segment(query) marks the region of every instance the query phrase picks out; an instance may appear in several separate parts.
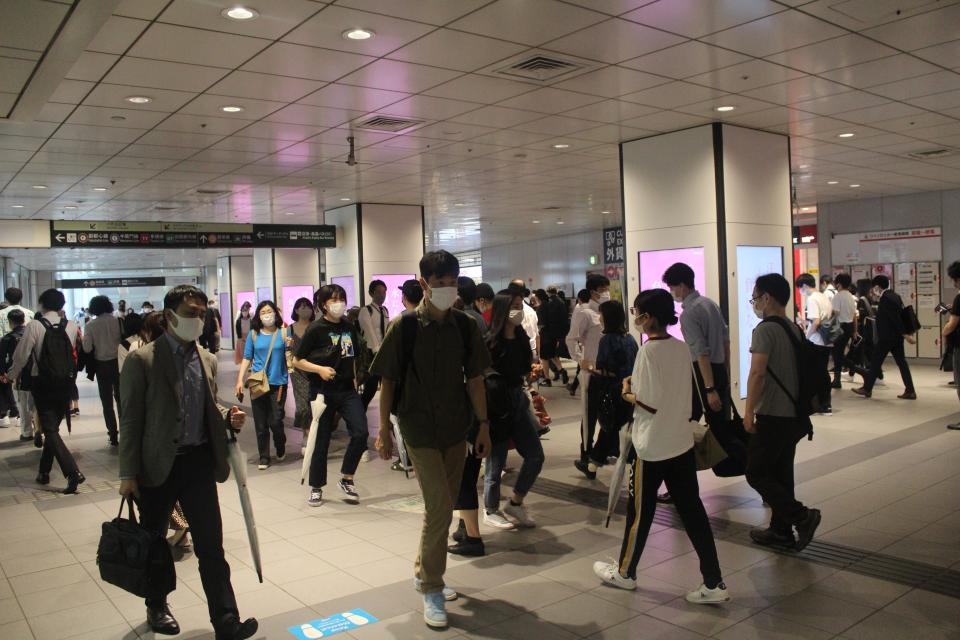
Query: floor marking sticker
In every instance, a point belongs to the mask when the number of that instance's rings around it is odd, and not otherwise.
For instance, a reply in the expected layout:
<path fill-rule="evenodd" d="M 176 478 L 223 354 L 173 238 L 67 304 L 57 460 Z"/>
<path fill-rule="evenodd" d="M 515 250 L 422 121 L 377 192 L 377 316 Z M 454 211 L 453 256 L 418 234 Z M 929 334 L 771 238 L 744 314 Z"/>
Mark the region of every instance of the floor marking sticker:
<path fill-rule="evenodd" d="M 345 631 L 377 622 L 377 618 L 361 609 L 354 610 L 333 615 L 328 617 L 289 627 L 287 631 L 300 640 L 315 640 L 332 636 Z"/>

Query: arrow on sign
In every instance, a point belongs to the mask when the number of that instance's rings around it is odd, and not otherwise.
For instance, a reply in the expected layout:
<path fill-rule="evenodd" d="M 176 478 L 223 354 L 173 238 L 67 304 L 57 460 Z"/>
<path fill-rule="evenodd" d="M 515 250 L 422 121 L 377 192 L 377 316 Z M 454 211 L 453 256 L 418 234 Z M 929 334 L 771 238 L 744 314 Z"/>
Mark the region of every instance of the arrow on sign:
<path fill-rule="evenodd" d="M 259 232 L 257 234 L 258 239 L 262 239 L 261 240 L 265 237 L 264 234 L 265 233 Z"/>
<path fill-rule="evenodd" d="M 201 234 L 199 238 L 200 243 L 202 244 L 206 244 L 208 241 L 207 235 Z"/>
<path fill-rule="evenodd" d="M 59 242 L 63 243 L 66 239 L 64 235 L 62 234 L 57 234 L 55 237 L 55 239 Z"/>

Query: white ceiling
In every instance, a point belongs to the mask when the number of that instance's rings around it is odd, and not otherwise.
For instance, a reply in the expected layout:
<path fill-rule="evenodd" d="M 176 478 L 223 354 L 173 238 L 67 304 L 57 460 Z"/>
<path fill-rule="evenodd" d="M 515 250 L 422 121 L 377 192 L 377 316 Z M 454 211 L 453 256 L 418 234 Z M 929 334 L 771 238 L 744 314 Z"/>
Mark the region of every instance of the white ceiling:
<path fill-rule="evenodd" d="M 141 269 L 154 270 L 158 268 L 174 269 L 184 267 L 216 266 L 217 257 L 228 256 L 252 256 L 252 249 L 209 250 L 199 249 L 117 249 L 105 251 L 101 249 L 87 248 L 60 248 L 47 249 L 3 249 L 3 255 L 14 260 L 18 264 L 28 269 L 43 271 L 77 271 L 101 273 L 113 271 L 134 274 Z"/>
<path fill-rule="evenodd" d="M 960 187 L 960 154 L 927 162 L 906 157 L 908 152 L 960 145 L 960 3 L 955 0 L 342 0 L 249 0 L 260 18 L 239 23 L 220 16 L 226 0 L 123 0 L 33 122 L 0 121 L 0 218 L 317 222 L 317 211 L 357 200 L 425 205 L 430 245 L 464 249 L 598 228 L 619 218 L 618 142 L 717 120 L 791 134 L 798 204 Z M 0 113 L 10 109 L 65 10 L 65 3 L 43 0 L 3 0 L 0 27 Z M 546 83 L 516 81 L 496 72 L 507 61 L 535 51 L 588 64 L 586 71 Z M 374 114 L 416 118 L 426 123 L 402 135 L 356 130 L 358 166 L 345 165 L 350 124 Z M 340 35 L 353 26 L 374 30 L 376 38 L 356 43 Z M 153 100 L 139 107 L 123 100 L 134 94 Z M 243 106 L 242 114 L 222 113 L 223 105 Z M 737 107 L 726 115 L 712 110 L 720 104 Z M 225 192 L 199 196 L 197 189 Z"/>

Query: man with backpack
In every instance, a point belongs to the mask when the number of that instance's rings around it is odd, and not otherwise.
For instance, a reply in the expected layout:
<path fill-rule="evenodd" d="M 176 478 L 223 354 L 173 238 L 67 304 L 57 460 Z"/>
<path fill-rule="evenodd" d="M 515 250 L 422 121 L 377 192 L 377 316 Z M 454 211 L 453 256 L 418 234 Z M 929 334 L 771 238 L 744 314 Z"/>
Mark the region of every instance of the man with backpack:
<path fill-rule="evenodd" d="M 466 438 L 472 426 L 478 425 L 473 454 L 484 459 L 490 454 L 491 443 L 483 373 L 492 363 L 476 323 L 463 312 L 451 308 L 458 296 L 459 261 L 451 254 L 443 250 L 427 253 L 420 261 L 420 281 L 425 297 L 415 312 L 407 312 L 391 325 L 371 368 L 372 372 L 382 377 L 380 400 L 380 427 L 377 447 L 382 459 L 389 460 L 394 446 L 390 418 L 396 392 L 400 394 L 396 407 L 400 429 L 420 485 L 424 503 L 424 524 L 416 566 L 415 587 L 424 594 L 424 622 L 432 628 L 448 627 L 445 600 L 457 598 L 456 592 L 444 586 L 447 557 L 447 539 L 467 453 Z"/>
<path fill-rule="evenodd" d="M 795 284 L 800 291 L 804 301 L 803 325 L 806 339 L 822 349 L 818 350 L 824 370 L 828 370 L 829 364 L 829 358 L 834 346 L 834 336 L 842 333 L 829 295 L 817 289 L 817 282 L 812 274 L 805 273 L 798 276 Z M 819 415 L 832 416 L 832 404 L 828 395 L 827 401 Z"/>
<path fill-rule="evenodd" d="M 913 400 L 917 398 L 910 369 L 905 357 L 904 344 L 905 339 L 915 342 L 904 321 L 904 304 L 900 296 L 891 290 L 889 277 L 879 274 L 872 281 L 873 293 L 879 301 L 876 322 L 877 340 L 868 370 L 863 372 L 864 382 L 863 387 L 851 390 L 856 394 L 869 399 L 872 395 L 872 390 L 886 356 L 891 352 L 900 371 L 905 388 L 904 394 L 898 395 L 898 399 Z"/>
<path fill-rule="evenodd" d="M 387 294 L 387 286 L 383 280 L 373 280 L 370 284 L 368 289 L 372 302 L 360 310 L 358 324 L 368 349 L 372 353 L 367 361 L 371 361 L 378 351 L 386 333 L 386 327 L 390 324 L 389 311 L 384 305 Z M 380 377 L 372 374 L 364 382 L 361 398 L 365 410 L 367 409 L 378 389 L 380 384 Z"/>
<path fill-rule="evenodd" d="M 48 289 L 39 296 L 40 318 L 28 324 L 14 354 L 13 363 L 7 375 L 10 380 L 18 380 L 21 374 L 29 365 L 30 386 L 37 412 L 40 430 L 44 436 L 37 483 L 48 484 L 50 471 L 55 457 L 68 484 L 62 493 L 73 494 L 85 479 L 60 434 L 60 425 L 69 411 L 70 393 L 76 378 L 77 370 L 73 353 L 80 334 L 77 325 L 59 315 L 66 303 L 63 293 L 55 289 Z"/>
<path fill-rule="evenodd" d="M 756 544 L 792 547 L 799 551 L 810 543 L 821 520 L 821 511 L 805 506 L 795 498 L 793 468 L 797 442 L 813 433 L 808 408 L 812 402 L 810 391 L 830 383 L 826 369 L 817 372 L 818 360 L 813 357 L 813 372 L 809 371 L 811 345 L 805 342 L 801 330 L 787 319 L 785 308 L 791 297 L 790 283 L 780 274 L 768 274 L 757 278 L 750 303 L 755 314 L 762 320 L 753 331 L 751 350 L 751 365 L 747 383 L 748 394 L 743 418 L 746 431 L 753 434 L 749 441 L 746 480 L 772 509 L 772 516 L 769 528 L 752 530 L 749 535 Z"/>

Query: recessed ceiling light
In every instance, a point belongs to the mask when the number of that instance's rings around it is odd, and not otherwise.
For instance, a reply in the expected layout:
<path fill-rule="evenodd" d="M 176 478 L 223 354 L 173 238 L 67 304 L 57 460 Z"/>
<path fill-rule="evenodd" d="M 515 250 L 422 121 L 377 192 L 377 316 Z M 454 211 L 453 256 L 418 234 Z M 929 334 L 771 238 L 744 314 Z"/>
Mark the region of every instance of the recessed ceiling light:
<path fill-rule="evenodd" d="M 65 206 L 62 208 L 67 209 L 77 209 L 77 206 L 72 206 L 72 205 L 70 206 Z"/>
<path fill-rule="evenodd" d="M 12 206 L 10 207 L 16 209 L 20 209 L 24 208 L 24 205 L 19 204 L 10 205 Z"/>
<path fill-rule="evenodd" d="M 826 182 L 829 185 L 834 185 L 838 184 L 838 181 L 834 180 Z"/>
<path fill-rule="evenodd" d="M 803 164 L 798 166 L 799 169 L 805 169 L 809 168 L 809 165 L 807 164 Z"/>
<path fill-rule="evenodd" d="M 813 210 L 812 209 L 812 207 L 803 207 L 802 206 L 801 211 L 805 211 L 805 212 Z"/>
<path fill-rule="evenodd" d="M 32 185 L 32 188 L 35 189 L 40 190 L 47 189 L 47 186 L 45 185 Z"/>
<path fill-rule="evenodd" d="M 344 198 L 340 198 L 340 201 L 347 202 L 351 200 L 351 198 L 342 197 Z"/>
<path fill-rule="evenodd" d="M 128 96 L 125 100 L 131 103 L 136 104 L 144 104 L 152 102 L 152 98 L 145 96 Z"/>
<path fill-rule="evenodd" d="M 290 216 L 295 215 L 295 212 L 285 212 L 285 215 Z"/>
<path fill-rule="evenodd" d="M 837 135 L 838 138 L 851 138 L 855 136 L 855 133 L 850 132 L 846 132 Z"/>
<path fill-rule="evenodd" d="M 850 184 L 849 186 L 852 188 L 858 188 L 862 185 L 858 184 Z"/>
<path fill-rule="evenodd" d="M 612 213 L 608 210 L 604 210 L 600 212 L 603 214 L 607 214 Z"/>
<path fill-rule="evenodd" d="M 244 21 L 257 18 L 259 14 L 256 10 L 242 6 L 237 6 L 225 9 L 221 13 L 222 16 L 237 21 Z"/>
<path fill-rule="evenodd" d="M 566 223 L 562 220 L 558 220 L 555 224 L 562 225 Z"/>
<path fill-rule="evenodd" d="M 466 205 L 463 203 L 455 203 L 454 206 L 458 207 L 462 207 Z"/>
<path fill-rule="evenodd" d="M 371 30 L 360 28 L 348 29 L 341 34 L 343 38 L 351 40 L 367 40 L 373 38 L 376 34 Z"/>
<path fill-rule="evenodd" d="M 557 143 L 559 144 L 554 144 L 552 145 L 554 149 L 566 149 L 570 147 L 570 145 L 569 144 L 561 143 Z"/>
<path fill-rule="evenodd" d="M 537 219 L 531 221 L 533 222 L 531 223 L 536 224 L 540 224 L 540 220 L 535 220 Z"/>
<path fill-rule="evenodd" d="M 735 110 L 736 107 L 728 105 L 723 105 L 725 106 L 719 106 L 714 108 L 715 111 L 720 112 L 729 112 Z"/>
<path fill-rule="evenodd" d="M 244 111 L 244 107 L 235 105 L 227 105 L 220 107 L 220 110 L 227 113 L 238 113 Z"/>

